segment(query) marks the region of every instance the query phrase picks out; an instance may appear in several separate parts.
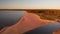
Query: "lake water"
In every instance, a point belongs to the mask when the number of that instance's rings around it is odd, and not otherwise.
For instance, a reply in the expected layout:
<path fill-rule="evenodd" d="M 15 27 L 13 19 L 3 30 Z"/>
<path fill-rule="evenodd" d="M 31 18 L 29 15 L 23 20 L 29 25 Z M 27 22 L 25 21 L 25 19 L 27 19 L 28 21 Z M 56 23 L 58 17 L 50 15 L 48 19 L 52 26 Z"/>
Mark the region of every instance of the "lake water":
<path fill-rule="evenodd" d="M 0 23 L 1 25 L 0 26 L 5 25 L 3 26 L 5 27 L 6 26 L 10 26 L 16 23 L 21 19 L 24 14 L 25 16 L 25 11 L 0 11 Z M 0 27 L 0 28 L 1 28 L 1 27 Z"/>
<path fill-rule="evenodd" d="M 55 31 L 60 28 L 60 23 L 56 22 L 51 24 L 50 24 L 40 27 L 37 28 L 30 31 L 23 33 L 26 34 L 51 34 Z"/>

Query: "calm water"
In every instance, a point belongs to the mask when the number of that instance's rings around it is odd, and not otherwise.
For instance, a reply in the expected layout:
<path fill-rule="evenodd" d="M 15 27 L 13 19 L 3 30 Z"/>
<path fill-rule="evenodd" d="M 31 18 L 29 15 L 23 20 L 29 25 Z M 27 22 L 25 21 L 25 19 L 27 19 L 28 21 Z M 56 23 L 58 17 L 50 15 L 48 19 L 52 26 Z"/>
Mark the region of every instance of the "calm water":
<path fill-rule="evenodd" d="M 0 11 L 0 22 L 1 26 L 0 24 L 1 27 L 0 28 L 1 28 L 3 24 L 5 26 L 3 27 L 12 25 L 16 23 L 17 23 L 17 20 L 18 22 L 25 13 L 25 11 Z"/>
<path fill-rule="evenodd" d="M 51 24 L 50 24 L 37 28 L 30 31 L 23 33 L 26 34 L 52 34 L 52 32 L 53 32 L 60 28 L 60 23 L 56 23 L 58 22 Z"/>

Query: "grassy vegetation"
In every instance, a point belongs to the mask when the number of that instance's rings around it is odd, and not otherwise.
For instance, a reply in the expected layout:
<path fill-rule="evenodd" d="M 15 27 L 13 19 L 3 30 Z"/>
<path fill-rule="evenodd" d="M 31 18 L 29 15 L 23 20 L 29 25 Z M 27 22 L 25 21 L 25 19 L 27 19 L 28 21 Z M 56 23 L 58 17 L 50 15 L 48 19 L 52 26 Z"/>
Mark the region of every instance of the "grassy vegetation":
<path fill-rule="evenodd" d="M 55 16 L 46 16 L 45 14 L 35 13 L 39 16 L 40 16 L 41 19 L 52 20 L 54 20 Z"/>

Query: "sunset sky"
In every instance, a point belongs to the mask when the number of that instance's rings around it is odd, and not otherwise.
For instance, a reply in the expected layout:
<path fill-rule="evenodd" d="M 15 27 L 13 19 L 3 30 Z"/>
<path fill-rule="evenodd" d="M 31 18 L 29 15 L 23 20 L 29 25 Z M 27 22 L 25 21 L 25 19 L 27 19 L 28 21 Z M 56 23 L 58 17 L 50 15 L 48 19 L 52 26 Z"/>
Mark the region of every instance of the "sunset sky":
<path fill-rule="evenodd" d="M 0 0 L 0 9 L 60 9 L 60 0 Z"/>

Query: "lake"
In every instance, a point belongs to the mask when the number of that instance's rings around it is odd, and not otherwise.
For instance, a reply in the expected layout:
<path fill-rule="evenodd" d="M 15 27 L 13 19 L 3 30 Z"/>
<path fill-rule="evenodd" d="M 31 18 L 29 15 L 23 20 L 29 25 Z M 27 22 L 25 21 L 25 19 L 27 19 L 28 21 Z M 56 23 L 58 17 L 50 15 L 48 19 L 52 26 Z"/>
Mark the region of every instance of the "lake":
<path fill-rule="evenodd" d="M 18 22 L 22 17 L 25 13 L 25 11 L 0 11 L 0 25 L 1 23 L 0 27 L 1 25 L 0 29 L 2 26 L 7 27 L 5 26 L 10 26 Z"/>

